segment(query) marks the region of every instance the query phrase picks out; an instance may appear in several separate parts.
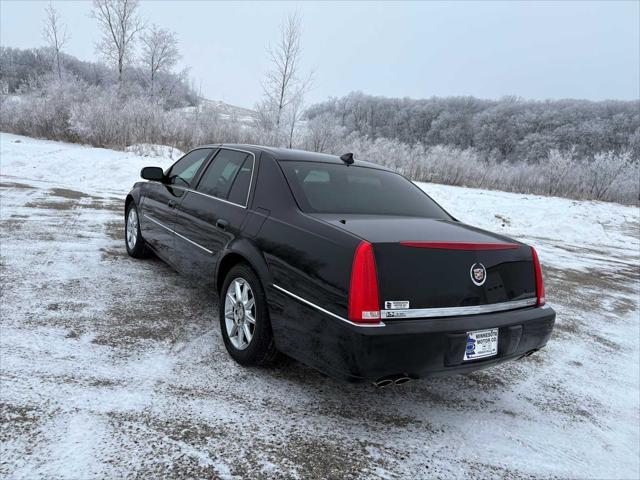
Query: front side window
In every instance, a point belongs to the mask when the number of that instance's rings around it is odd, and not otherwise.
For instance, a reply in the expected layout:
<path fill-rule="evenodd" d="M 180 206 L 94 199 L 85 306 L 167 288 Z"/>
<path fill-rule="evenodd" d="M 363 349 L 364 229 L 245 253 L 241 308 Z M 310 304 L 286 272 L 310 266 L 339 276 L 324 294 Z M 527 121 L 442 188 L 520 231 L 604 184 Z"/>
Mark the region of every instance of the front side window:
<path fill-rule="evenodd" d="M 436 203 L 417 186 L 400 175 L 393 172 L 371 168 L 327 163 L 311 162 L 281 161 L 280 163 L 298 204 L 303 211 L 313 213 L 363 214 L 382 215 L 411 216 L 451 220 L 450 216 Z"/>
<path fill-rule="evenodd" d="M 198 149 L 188 153 L 173 165 L 167 175 L 169 184 L 178 186 L 189 187 L 196 174 L 203 163 L 212 151 L 212 149 Z"/>
<path fill-rule="evenodd" d="M 213 160 L 203 175 L 201 180 L 197 188 L 197 191 L 236 203 L 245 206 L 247 201 L 247 197 L 253 166 L 253 156 L 244 152 L 222 149 Z"/>

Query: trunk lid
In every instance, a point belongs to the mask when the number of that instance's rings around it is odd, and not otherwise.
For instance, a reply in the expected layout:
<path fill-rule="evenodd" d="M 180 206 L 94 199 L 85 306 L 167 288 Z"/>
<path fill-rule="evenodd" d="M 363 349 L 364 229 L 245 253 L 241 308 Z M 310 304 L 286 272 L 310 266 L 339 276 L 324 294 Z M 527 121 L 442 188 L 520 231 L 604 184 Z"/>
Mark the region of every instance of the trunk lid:
<path fill-rule="evenodd" d="M 370 242 L 373 246 L 378 277 L 380 302 L 384 318 L 397 318 L 417 316 L 401 311 L 423 309 L 433 309 L 457 307 L 472 307 L 509 302 L 523 301 L 521 306 L 527 306 L 529 298 L 535 303 L 536 292 L 534 264 L 530 247 L 506 237 L 453 221 L 411 217 L 385 217 L 365 215 L 339 215 L 319 214 L 314 216 Z"/>

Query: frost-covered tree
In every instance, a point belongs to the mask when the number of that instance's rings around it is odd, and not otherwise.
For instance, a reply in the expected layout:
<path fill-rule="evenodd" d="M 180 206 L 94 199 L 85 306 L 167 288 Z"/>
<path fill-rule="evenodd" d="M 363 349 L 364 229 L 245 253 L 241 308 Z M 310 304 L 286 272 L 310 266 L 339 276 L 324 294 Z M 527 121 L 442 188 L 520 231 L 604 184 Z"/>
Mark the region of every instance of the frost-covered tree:
<path fill-rule="evenodd" d="M 340 153 L 344 139 L 344 127 L 337 126 L 329 114 L 324 114 L 315 117 L 311 120 L 307 121 L 302 145 L 304 149 L 316 152 L 329 153 L 335 154 Z"/>
<path fill-rule="evenodd" d="M 169 72 L 176 64 L 180 57 L 178 46 L 178 42 L 176 34 L 166 29 L 161 28 L 154 24 L 142 34 L 141 38 L 142 46 L 141 61 L 149 76 L 152 94 L 154 93 L 156 81 L 159 73 Z"/>
<path fill-rule="evenodd" d="M 42 37 L 51 49 L 54 56 L 54 63 L 59 80 L 62 81 L 62 73 L 61 56 L 62 50 L 69 40 L 70 36 L 66 27 L 62 22 L 56 10 L 50 2 L 49 4 L 45 9 L 45 15 L 44 24 L 42 32 Z"/>
<path fill-rule="evenodd" d="M 616 183 L 623 175 L 631 173 L 633 165 L 631 158 L 630 152 L 624 152 L 618 156 L 613 152 L 602 152 L 595 155 L 594 160 L 588 163 L 584 173 L 586 174 L 583 180 L 583 185 L 589 198 L 593 198 L 599 200 L 605 200 L 610 198 L 611 191 L 616 188 Z M 638 165 L 636 164 L 635 180 L 638 181 Z"/>
<path fill-rule="evenodd" d="M 612 151 L 618 154 L 631 149 L 633 158 L 640 158 L 639 137 L 634 134 L 640 129 L 640 101 L 617 101 L 609 100 L 597 102 L 582 100 L 533 101 L 510 97 L 494 100 L 484 100 L 471 97 L 458 97 L 419 99 L 377 97 L 354 91 L 343 98 L 333 98 L 307 108 L 306 115 L 309 120 L 328 112 L 338 125 L 345 127 L 347 134 L 353 133 L 374 138 L 394 138 L 409 144 L 422 143 L 428 146 L 445 145 L 463 149 L 472 147 L 486 160 L 536 163 L 545 161 L 552 148 L 564 153 L 575 147 L 575 158 L 592 158 L 596 153 Z"/>
<path fill-rule="evenodd" d="M 261 117 L 270 116 L 271 120 L 262 122 L 263 126 L 270 124 L 272 129 L 270 143 L 277 145 L 292 145 L 296 125 L 300 118 L 305 95 L 312 83 L 312 72 L 302 78 L 300 70 L 302 26 L 300 14 L 294 13 L 286 16 L 280 27 L 280 39 L 268 48 L 268 54 L 270 66 L 262 83 L 264 100 L 257 106 Z"/>
<path fill-rule="evenodd" d="M 93 0 L 93 6 L 92 17 L 97 20 L 102 35 L 95 49 L 108 61 L 114 63 L 118 76 L 118 82 L 122 83 L 124 71 L 131 59 L 136 38 L 139 32 L 144 28 L 144 24 L 138 12 L 139 6 L 139 0 Z"/>

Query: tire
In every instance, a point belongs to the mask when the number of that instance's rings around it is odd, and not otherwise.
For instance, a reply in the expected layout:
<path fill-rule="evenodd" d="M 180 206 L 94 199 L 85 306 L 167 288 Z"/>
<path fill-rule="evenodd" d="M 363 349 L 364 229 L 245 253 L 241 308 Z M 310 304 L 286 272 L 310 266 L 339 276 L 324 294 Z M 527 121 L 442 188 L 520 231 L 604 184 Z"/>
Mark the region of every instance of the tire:
<path fill-rule="evenodd" d="M 226 276 L 222 286 L 219 302 L 219 315 L 221 332 L 227 351 L 235 361 L 242 365 L 270 365 L 277 359 L 278 355 L 273 338 L 265 292 L 259 279 L 251 267 L 243 262 L 234 266 Z M 240 301 L 239 303 L 236 287 L 240 287 Z M 251 335 L 250 339 L 247 334 L 247 329 Z"/>
<path fill-rule="evenodd" d="M 134 258 L 149 258 L 150 252 L 143 237 L 141 232 L 138 212 L 135 204 L 132 200 L 127 207 L 125 215 L 125 243 L 128 254 Z"/>

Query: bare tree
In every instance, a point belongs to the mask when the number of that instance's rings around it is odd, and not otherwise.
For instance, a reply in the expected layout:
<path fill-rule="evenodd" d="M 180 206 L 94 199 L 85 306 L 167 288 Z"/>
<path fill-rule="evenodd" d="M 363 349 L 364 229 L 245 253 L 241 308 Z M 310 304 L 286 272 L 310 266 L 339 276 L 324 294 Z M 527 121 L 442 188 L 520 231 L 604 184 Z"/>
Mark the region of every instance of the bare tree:
<path fill-rule="evenodd" d="M 42 32 L 42 37 L 50 47 L 54 54 L 54 63 L 60 82 L 62 79 L 61 59 L 60 55 L 63 48 L 67 43 L 70 38 L 67 28 L 61 21 L 57 11 L 56 11 L 51 3 L 45 8 L 45 15 L 46 15 Z"/>
<path fill-rule="evenodd" d="M 299 64 L 302 51 L 300 43 L 302 32 L 302 22 L 299 14 L 294 13 L 289 15 L 284 19 L 280 31 L 280 39 L 276 44 L 269 47 L 268 52 L 271 68 L 266 74 L 263 84 L 263 88 L 265 100 L 264 105 L 269 105 L 273 112 L 273 122 L 276 136 L 280 137 L 281 128 L 284 121 L 285 111 L 293 103 L 297 104 L 295 115 L 289 115 L 289 119 L 294 121 L 289 126 L 289 139 L 295 129 L 295 123 L 299 118 L 304 96 L 312 81 L 312 73 L 305 78 L 299 78 Z M 274 143 L 278 143 L 282 141 L 277 138 Z M 291 140 L 287 143 L 291 144 Z"/>
<path fill-rule="evenodd" d="M 298 89 L 292 96 L 290 103 L 286 111 L 287 133 L 287 148 L 293 148 L 293 142 L 296 131 L 296 127 L 303 113 L 304 91 L 303 89 Z"/>
<path fill-rule="evenodd" d="M 95 49 L 108 60 L 113 61 L 116 65 L 118 73 L 118 82 L 122 83 L 123 73 L 130 58 L 137 34 L 144 28 L 144 23 L 138 14 L 139 0 L 94 0 L 94 8 L 91 16 L 98 21 L 102 36 Z"/>
<path fill-rule="evenodd" d="M 304 148 L 315 152 L 338 153 L 342 150 L 346 150 L 343 146 L 343 142 L 345 138 L 345 128 L 338 125 L 334 120 L 331 115 L 327 113 L 315 117 L 307 122 L 304 132 Z"/>
<path fill-rule="evenodd" d="M 143 33 L 141 38 L 143 46 L 142 51 L 142 63 L 149 73 L 152 93 L 154 92 L 154 86 L 157 74 L 161 72 L 169 71 L 177 62 L 180 56 L 176 34 L 168 30 L 161 28 L 154 24 L 150 29 Z"/>

